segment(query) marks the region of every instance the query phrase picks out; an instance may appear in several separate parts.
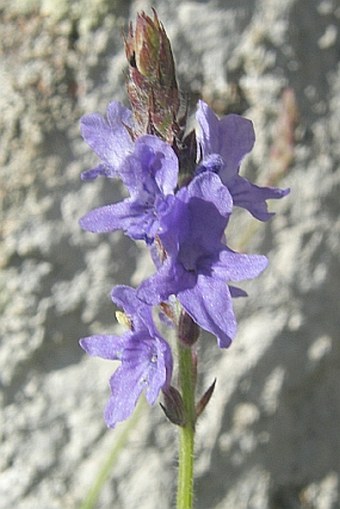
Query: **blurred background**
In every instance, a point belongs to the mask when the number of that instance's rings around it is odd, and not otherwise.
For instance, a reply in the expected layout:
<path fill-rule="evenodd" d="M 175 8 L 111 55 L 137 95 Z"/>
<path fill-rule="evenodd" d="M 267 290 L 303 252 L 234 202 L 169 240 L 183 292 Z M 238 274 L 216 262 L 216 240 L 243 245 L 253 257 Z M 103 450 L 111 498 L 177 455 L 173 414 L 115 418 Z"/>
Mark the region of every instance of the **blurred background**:
<path fill-rule="evenodd" d="M 116 325 L 110 291 L 114 284 L 137 284 L 153 269 L 143 248 L 119 234 L 97 236 L 81 231 L 77 220 L 92 207 L 118 200 L 122 190 L 118 183 L 101 180 L 81 184 L 80 172 L 93 166 L 97 160 L 80 137 L 79 119 L 84 113 L 105 112 L 108 102 L 114 99 L 127 104 L 125 85 L 127 68 L 121 35 L 138 10 L 156 8 L 173 45 L 181 91 L 192 107 L 200 96 L 221 115 L 235 111 L 253 120 L 257 138 L 255 147 L 240 171 L 256 183 L 291 187 L 289 198 L 269 205 L 278 214 L 269 224 L 258 224 L 243 210 L 232 224 L 230 245 L 245 252 L 267 254 L 271 265 L 260 278 L 243 286 L 251 296 L 236 302 L 240 331 L 230 350 L 219 351 L 214 338 L 207 335 L 200 342 L 201 391 L 217 377 L 214 395 L 198 426 L 196 468 L 196 509 L 339 509 L 340 438 L 338 430 L 340 419 L 340 306 L 340 200 L 340 3 L 336 0 L 213 0 L 207 1 L 45 0 L 2 0 L 0 51 L 0 198 L 1 202 L 0 291 L 0 397 L 0 509 L 79 509 L 109 456 L 109 475 L 93 508 L 154 509 L 174 507 L 177 457 L 174 445 L 177 430 L 167 422 L 158 405 L 141 408 L 132 422 L 107 431 L 101 415 L 108 396 L 108 378 L 115 367 L 112 363 L 84 356 L 77 339 L 95 332 L 114 332 Z"/>

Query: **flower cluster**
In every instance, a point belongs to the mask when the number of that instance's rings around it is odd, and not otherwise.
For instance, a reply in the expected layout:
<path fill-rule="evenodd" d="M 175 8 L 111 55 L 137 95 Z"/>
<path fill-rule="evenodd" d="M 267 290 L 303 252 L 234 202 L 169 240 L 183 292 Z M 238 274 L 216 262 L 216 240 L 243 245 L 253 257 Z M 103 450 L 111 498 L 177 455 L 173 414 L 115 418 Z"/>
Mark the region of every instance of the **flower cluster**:
<path fill-rule="evenodd" d="M 154 324 L 152 311 L 156 305 L 163 309 L 176 308 L 176 312 L 168 313 L 177 327 L 181 316 L 185 315 L 196 325 L 216 336 L 219 347 L 224 348 L 229 346 L 236 334 L 236 322 L 231 298 L 247 295 L 244 291 L 234 286 L 235 282 L 257 277 L 268 264 L 265 256 L 240 254 L 230 249 L 225 243 L 225 231 L 235 206 L 243 207 L 261 222 L 271 217 L 265 200 L 280 198 L 287 194 L 288 190 L 256 186 L 239 175 L 240 162 L 252 149 L 255 139 L 252 122 L 240 116 L 231 114 L 219 119 L 206 103 L 199 101 L 196 114 L 196 131 L 185 139 L 191 142 L 184 143 L 179 134 L 185 132 L 179 122 L 167 123 L 165 136 L 160 129 L 150 129 L 150 123 L 142 132 L 137 115 L 115 101 L 108 106 L 106 117 L 96 114 L 85 115 L 81 121 L 81 131 L 84 139 L 101 160 L 98 166 L 82 174 L 83 180 L 92 180 L 99 176 L 121 179 L 130 196 L 120 202 L 100 207 L 88 213 L 79 221 L 83 229 L 97 233 L 121 230 L 133 240 L 145 240 L 155 265 L 155 273 L 135 289 L 125 286 L 116 286 L 112 292 L 112 301 L 124 310 L 128 331 L 121 336 L 106 335 L 86 337 L 79 343 L 88 354 L 120 361 L 120 366 L 110 379 L 111 397 L 105 411 L 105 421 L 110 428 L 131 414 L 140 395 L 144 390 L 149 403 L 153 404 L 162 390 L 167 396 L 172 394 L 171 380 L 173 363 L 171 349 Z M 136 73 L 134 60 L 131 65 Z"/>

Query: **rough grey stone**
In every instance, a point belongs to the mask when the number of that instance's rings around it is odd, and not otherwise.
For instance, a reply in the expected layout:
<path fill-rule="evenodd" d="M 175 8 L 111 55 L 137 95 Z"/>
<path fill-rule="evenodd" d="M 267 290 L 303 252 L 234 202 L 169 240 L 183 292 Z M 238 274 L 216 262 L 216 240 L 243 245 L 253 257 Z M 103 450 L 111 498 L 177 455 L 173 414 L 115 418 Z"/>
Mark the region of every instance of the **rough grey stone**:
<path fill-rule="evenodd" d="M 77 220 L 89 208 L 118 199 L 122 191 L 118 185 L 100 181 L 82 185 L 78 175 L 96 160 L 80 138 L 78 123 L 80 115 L 94 111 L 104 112 L 110 99 L 125 101 L 125 62 L 120 31 L 138 10 L 155 6 L 172 39 L 183 96 L 187 93 L 192 105 L 200 94 L 221 114 L 234 110 L 254 120 L 258 143 L 241 170 L 258 182 L 278 182 L 293 189 L 288 199 L 270 206 L 279 214 L 268 224 L 258 226 L 243 212 L 232 225 L 231 242 L 235 248 L 268 254 L 271 266 L 259 279 L 244 286 L 251 297 L 236 304 L 240 331 L 230 350 L 219 352 L 212 337 L 203 337 L 200 346 L 201 390 L 217 378 L 216 391 L 198 426 L 196 450 L 196 509 L 335 509 L 340 507 L 339 485 L 340 447 L 338 424 L 340 417 L 339 279 L 340 233 L 339 211 L 340 155 L 340 7 L 336 0 L 286 0 L 135 1 L 129 2 L 32 0 L 0 2 L 1 22 L 0 96 L 1 164 L 0 332 L 1 435 L 0 452 L 0 509 L 75 509 L 83 499 L 107 455 L 122 433 L 124 426 L 106 432 L 101 413 L 108 395 L 107 380 L 114 366 L 101 360 L 84 358 L 76 340 L 89 333 L 114 330 L 114 310 L 109 298 L 110 287 L 118 283 L 138 283 L 151 269 L 146 252 L 121 235 L 97 236 L 80 231 Z M 142 411 L 125 447 L 120 453 L 98 503 L 100 508 L 149 509 L 173 507 L 176 479 L 176 433 L 157 407 Z M 283 101 L 287 87 L 295 93 Z"/>

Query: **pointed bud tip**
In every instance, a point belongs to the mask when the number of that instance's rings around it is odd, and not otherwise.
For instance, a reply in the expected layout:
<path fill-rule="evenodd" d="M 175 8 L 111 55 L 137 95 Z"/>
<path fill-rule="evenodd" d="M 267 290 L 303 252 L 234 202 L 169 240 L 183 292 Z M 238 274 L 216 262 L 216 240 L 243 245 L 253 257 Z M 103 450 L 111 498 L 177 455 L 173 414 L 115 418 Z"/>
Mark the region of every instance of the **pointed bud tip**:
<path fill-rule="evenodd" d="M 197 418 L 202 414 L 210 400 L 214 391 L 216 384 L 216 378 L 213 382 L 203 395 L 199 401 L 196 406 L 196 418 Z"/>

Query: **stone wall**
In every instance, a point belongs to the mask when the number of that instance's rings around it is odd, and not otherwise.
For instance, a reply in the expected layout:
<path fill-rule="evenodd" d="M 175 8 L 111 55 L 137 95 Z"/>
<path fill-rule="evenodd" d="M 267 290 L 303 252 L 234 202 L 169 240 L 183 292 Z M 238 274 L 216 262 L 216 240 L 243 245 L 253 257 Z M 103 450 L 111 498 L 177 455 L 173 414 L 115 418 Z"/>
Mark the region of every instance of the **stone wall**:
<path fill-rule="evenodd" d="M 340 6 L 336 0 L 266 0 L 154 1 L 84 0 L 72 1 L 33 0 L 1 2 L 0 103 L 0 195 L 1 199 L 0 294 L 0 382 L 1 386 L 0 509 L 77 509 L 113 446 L 118 443 L 126 425 L 107 432 L 101 414 L 108 395 L 107 379 L 113 368 L 111 363 L 83 356 L 77 338 L 94 333 L 115 330 L 114 310 L 108 294 L 116 283 L 137 283 L 152 269 L 144 251 L 120 234 L 97 236 L 80 230 L 77 219 L 92 207 L 117 200 L 122 191 L 118 184 L 99 180 L 89 184 L 80 183 L 79 174 L 96 161 L 79 134 L 79 116 L 95 111 L 103 113 L 110 99 L 126 100 L 124 85 L 126 68 L 121 33 L 137 10 L 156 8 L 172 41 L 184 98 L 187 94 L 193 104 L 200 95 L 220 114 L 233 111 L 253 119 L 257 137 L 256 147 L 241 169 L 254 181 L 292 187 L 290 197 L 270 206 L 278 214 L 269 224 L 257 226 L 246 212 L 240 213 L 230 244 L 247 252 L 268 254 L 271 267 L 258 279 L 244 286 L 251 297 L 236 304 L 240 331 L 230 350 L 219 351 L 212 336 L 202 338 L 200 352 L 202 388 L 217 378 L 215 394 L 197 429 L 196 509 L 339 509 L 340 423 L 340 308 L 340 222 L 339 218 L 340 144 Z M 140 409 L 125 447 L 120 452 L 96 507 L 105 509 L 153 509 L 174 507 L 176 476 L 175 428 L 170 426 L 158 407 Z"/>

